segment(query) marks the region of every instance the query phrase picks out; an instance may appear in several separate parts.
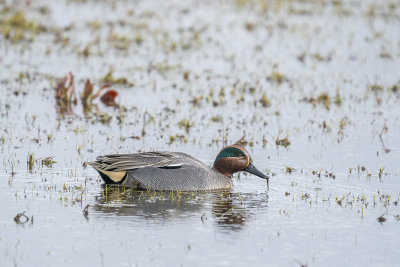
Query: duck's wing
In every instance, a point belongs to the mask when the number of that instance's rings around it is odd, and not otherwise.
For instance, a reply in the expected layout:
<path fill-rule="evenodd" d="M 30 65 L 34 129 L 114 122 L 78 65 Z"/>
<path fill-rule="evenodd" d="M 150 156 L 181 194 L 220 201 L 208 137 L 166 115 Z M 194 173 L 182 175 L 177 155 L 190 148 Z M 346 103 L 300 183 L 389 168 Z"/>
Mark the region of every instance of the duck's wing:
<path fill-rule="evenodd" d="M 129 171 L 141 168 L 147 167 L 170 168 L 177 168 L 182 166 L 186 160 L 194 160 L 191 156 L 183 153 L 169 152 L 144 152 L 146 153 L 126 154 L 116 154 L 101 156 L 97 158 L 95 162 L 91 162 L 90 165 L 95 166 L 105 171 Z"/>
<path fill-rule="evenodd" d="M 96 159 L 96 161 L 87 163 L 98 171 L 106 182 L 111 182 L 107 178 L 112 180 L 115 183 L 121 182 L 126 175 L 126 172 L 148 167 L 170 169 L 179 168 L 191 161 L 199 161 L 184 153 L 170 152 L 144 152 L 146 153 L 124 154 L 116 154 L 101 156 Z M 103 173 L 107 177 L 102 176 Z"/>

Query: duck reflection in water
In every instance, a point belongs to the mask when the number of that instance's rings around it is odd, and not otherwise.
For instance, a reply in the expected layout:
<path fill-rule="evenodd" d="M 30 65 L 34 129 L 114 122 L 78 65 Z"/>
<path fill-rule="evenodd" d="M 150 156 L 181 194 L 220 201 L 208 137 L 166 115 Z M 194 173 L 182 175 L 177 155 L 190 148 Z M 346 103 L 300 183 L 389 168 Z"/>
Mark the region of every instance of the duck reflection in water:
<path fill-rule="evenodd" d="M 240 230 L 245 226 L 247 221 L 255 212 L 255 210 L 267 206 L 268 198 L 268 194 L 246 194 L 234 193 L 229 190 L 210 192 L 191 192 L 161 191 L 141 190 L 117 186 L 104 185 L 101 193 L 96 197 L 97 203 L 91 207 L 94 216 L 100 215 L 115 218 L 115 216 L 129 217 L 133 217 L 137 220 L 150 220 L 161 222 L 171 220 L 184 220 L 192 215 L 203 214 L 199 219 L 205 223 L 209 220 L 207 214 L 211 213 L 212 218 L 218 226 L 235 230 Z"/>

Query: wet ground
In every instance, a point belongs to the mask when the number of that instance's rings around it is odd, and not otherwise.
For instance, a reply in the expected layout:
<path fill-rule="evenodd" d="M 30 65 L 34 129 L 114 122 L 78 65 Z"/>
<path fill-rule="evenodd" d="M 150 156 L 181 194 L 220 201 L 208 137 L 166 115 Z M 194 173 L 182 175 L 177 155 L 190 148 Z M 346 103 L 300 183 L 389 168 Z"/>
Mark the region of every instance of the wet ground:
<path fill-rule="evenodd" d="M 393 1 L 188 1 L 0 1 L 0 258 L 3 266 L 268 266 L 400 266 L 398 251 L 400 243 L 400 187 L 399 170 L 400 154 L 400 3 Z M 106 153 L 130 153 L 142 151 L 178 151 L 187 153 L 210 165 L 223 145 L 238 142 L 247 147 L 257 167 L 271 176 L 269 191 L 264 180 L 243 173 L 234 176 L 233 190 L 209 193 L 157 192 L 105 187 L 96 172 L 84 163 Z M 93 92 L 108 82 L 118 94 L 114 102 L 82 97 L 87 79 L 93 83 Z M 69 73 L 73 74 L 75 91 L 70 98 L 56 98 L 57 81 Z"/>

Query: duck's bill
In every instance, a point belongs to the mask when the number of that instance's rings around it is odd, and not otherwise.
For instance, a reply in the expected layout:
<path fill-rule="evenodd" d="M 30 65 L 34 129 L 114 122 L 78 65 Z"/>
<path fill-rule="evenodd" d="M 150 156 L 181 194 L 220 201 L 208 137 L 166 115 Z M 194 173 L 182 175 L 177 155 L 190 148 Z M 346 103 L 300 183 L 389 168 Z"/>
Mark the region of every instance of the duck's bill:
<path fill-rule="evenodd" d="M 259 177 L 264 179 L 268 179 L 268 178 L 265 174 L 260 171 L 250 162 L 249 166 L 245 169 L 243 170 L 245 171 L 255 175 Z"/>

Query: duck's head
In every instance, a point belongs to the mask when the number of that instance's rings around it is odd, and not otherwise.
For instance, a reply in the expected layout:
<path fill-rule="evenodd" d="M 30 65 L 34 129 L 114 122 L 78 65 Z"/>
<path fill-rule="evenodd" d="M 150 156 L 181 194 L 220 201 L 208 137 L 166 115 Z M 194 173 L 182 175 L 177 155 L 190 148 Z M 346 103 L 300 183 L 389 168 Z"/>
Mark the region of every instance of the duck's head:
<path fill-rule="evenodd" d="M 227 146 L 222 149 L 217 156 L 214 162 L 213 167 L 219 172 L 226 176 L 231 177 L 233 173 L 241 171 L 245 171 L 267 180 L 267 176 L 257 169 L 255 167 L 252 163 L 252 160 L 248 151 L 242 147 L 238 145 L 230 145 L 232 146 Z"/>

